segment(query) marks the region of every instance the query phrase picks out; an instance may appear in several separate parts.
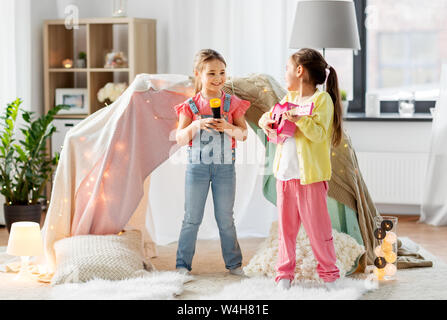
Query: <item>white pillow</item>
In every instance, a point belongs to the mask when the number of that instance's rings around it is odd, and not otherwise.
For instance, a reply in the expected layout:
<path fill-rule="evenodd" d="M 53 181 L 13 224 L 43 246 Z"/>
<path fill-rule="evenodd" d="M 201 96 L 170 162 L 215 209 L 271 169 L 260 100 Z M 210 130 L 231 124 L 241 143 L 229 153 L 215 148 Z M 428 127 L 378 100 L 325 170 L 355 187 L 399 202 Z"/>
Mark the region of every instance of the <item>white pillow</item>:
<path fill-rule="evenodd" d="M 140 276 L 145 267 L 142 251 L 142 239 L 141 232 L 137 230 L 124 231 L 121 235 L 84 235 L 67 238 L 57 241 L 54 245 L 56 256 L 56 271 L 50 284 L 55 285 L 65 283 L 75 283 L 84 282 L 95 279 L 116 280 L 121 280 Z"/>
<path fill-rule="evenodd" d="M 278 252 L 278 226 L 277 222 L 273 222 L 271 227 L 269 236 L 260 246 L 256 253 L 250 261 L 247 266 L 243 268 L 246 275 L 250 277 L 259 276 L 265 276 L 273 278 L 277 275 L 275 270 Z M 355 239 L 348 235 L 337 231 L 333 229 L 333 241 L 337 259 L 336 264 L 340 271 L 340 276 L 343 277 L 355 266 L 361 256 L 365 252 L 365 248 L 357 243 Z M 301 226 L 296 242 L 296 259 L 295 280 L 300 281 L 313 281 L 322 282 L 316 270 L 317 262 L 315 258 L 308 238 L 303 227 Z"/>

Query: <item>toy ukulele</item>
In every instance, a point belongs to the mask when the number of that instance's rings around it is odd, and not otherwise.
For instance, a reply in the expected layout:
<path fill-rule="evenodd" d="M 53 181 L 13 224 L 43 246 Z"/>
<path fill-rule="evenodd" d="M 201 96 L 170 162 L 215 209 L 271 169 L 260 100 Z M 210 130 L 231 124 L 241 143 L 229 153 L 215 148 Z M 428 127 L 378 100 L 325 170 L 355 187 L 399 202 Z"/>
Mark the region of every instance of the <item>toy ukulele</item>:
<path fill-rule="evenodd" d="M 311 115 L 314 108 L 314 103 L 303 105 L 298 105 L 288 102 L 283 103 L 285 104 L 276 104 L 272 111 L 271 119 L 275 121 L 272 125 L 272 129 L 276 130 L 276 136 L 268 137 L 268 141 L 277 144 L 282 144 L 288 137 L 292 137 L 294 135 L 296 128 L 296 124 L 286 119 L 283 115 L 286 112 L 292 110 L 292 114 L 296 116 L 306 116 Z"/>

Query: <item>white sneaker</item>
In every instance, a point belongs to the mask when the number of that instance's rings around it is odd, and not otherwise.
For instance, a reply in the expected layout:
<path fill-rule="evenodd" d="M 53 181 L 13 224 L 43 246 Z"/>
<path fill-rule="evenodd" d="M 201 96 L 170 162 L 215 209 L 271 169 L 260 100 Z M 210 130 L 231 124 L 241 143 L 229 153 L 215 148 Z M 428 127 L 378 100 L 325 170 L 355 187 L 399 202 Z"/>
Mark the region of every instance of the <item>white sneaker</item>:
<path fill-rule="evenodd" d="M 280 279 L 277 284 L 278 287 L 284 290 L 289 290 L 291 286 L 291 281 L 288 279 Z"/>
<path fill-rule="evenodd" d="M 176 271 L 181 274 L 184 275 L 189 275 L 189 270 L 187 268 L 181 267 L 180 268 L 176 268 Z"/>
<path fill-rule="evenodd" d="M 245 276 L 244 272 L 241 267 L 236 267 L 238 268 L 232 269 L 229 270 L 230 274 L 238 276 Z"/>

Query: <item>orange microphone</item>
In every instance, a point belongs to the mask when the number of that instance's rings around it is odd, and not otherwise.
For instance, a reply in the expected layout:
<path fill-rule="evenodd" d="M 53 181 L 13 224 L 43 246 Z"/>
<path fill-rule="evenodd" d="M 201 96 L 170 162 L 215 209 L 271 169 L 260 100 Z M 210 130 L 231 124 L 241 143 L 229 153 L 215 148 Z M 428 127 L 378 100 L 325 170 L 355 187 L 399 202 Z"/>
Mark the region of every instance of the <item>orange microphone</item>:
<path fill-rule="evenodd" d="M 221 117 L 221 99 L 217 98 L 215 99 L 211 99 L 210 102 L 210 106 L 212 110 L 213 114 L 213 118 L 218 119 L 222 118 Z"/>

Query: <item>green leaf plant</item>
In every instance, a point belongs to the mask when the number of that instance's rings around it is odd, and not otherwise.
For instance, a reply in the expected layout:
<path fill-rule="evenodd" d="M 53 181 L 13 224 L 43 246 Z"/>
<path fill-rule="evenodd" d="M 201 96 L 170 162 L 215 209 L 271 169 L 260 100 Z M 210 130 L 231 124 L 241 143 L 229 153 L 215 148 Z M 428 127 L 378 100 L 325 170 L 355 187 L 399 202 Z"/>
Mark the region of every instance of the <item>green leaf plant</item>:
<path fill-rule="evenodd" d="M 47 114 L 33 120 L 33 112 L 19 108 L 23 101 L 19 98 L 7 105 L 4 116 L 0 117 L 2 128 L 0 132 L 1 141 L 0 146 L 0 193 L 5 197 L 7 205 L 31 205 L 41 203 L 46 200 L 44 193 L 45 187 L 58 163 L 60 154 L 56 152 L 53 157 L 47 153 L 46 145 L 48 140 L 57 129 L 52 123 L 54 117 L 60 110 L 70 108 L 65 105 L 59 105 L 49 110 Z M 16 120 L 20 112 L 25 123 L 20 130 L 23 135 L 23 140 L 16 141 L 14 132 L 16 124 Z"/>

